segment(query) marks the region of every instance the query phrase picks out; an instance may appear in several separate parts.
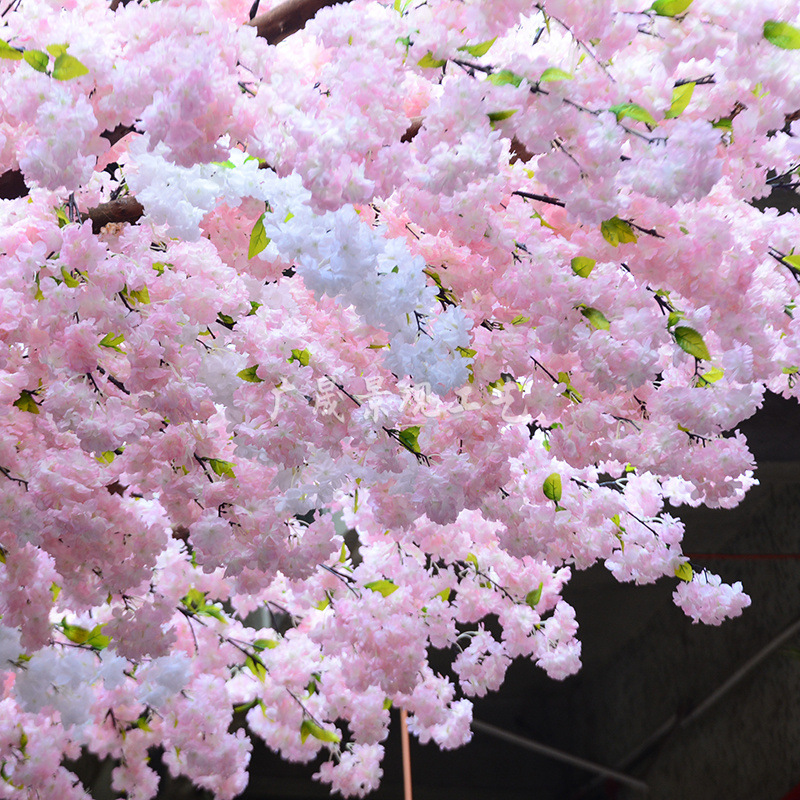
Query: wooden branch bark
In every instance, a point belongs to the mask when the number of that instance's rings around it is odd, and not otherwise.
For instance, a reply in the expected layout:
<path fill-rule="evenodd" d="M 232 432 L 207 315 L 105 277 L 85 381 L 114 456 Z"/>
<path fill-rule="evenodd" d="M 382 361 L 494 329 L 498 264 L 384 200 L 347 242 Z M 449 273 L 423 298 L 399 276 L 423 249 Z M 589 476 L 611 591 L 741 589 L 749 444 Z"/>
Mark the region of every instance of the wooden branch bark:
<path fill-rule="evenodd" d="M 257 28 L 258 37 L 264 38 L 271 44 L 276 44 L 302 29 L 308 21 L 314 17 L 318 11 L 325 7 L 340 4 L 351 0 L 288 0 L 275 8 L 257 16 L 247 24 Z"/>

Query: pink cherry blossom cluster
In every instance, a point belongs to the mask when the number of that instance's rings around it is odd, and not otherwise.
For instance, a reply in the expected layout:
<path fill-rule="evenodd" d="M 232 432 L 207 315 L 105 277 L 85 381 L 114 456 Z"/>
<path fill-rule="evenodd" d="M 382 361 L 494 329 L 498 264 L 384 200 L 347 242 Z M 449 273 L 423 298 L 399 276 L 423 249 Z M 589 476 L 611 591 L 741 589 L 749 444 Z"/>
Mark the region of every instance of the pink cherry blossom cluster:
<path fill-rule="evenodd" d="M 580 669 L 578 621 L 563 593 L 572 573 L 601 561 L 620 582 L 675 581 L 675 602 L 694 620 L 716 625 L 750 605 L 742 587 L 690 565 L 681 550 L 683 527 L 664 503 L 733 507 L 754 483 L 752 456 L 736 426 L 760 407 L 765 390 L 798 396 L 800 239 L 796 215 L 752 206 L 775 186 L 795 189 L 800 168 L 800 14 L 795 3 L 661 0 L 648 4 L 546 0 L 542 3 L 358 0 L 325 8 L 302 29 L 275 46 L 247 24 L 250 0 L 15 0 L 0 12 L 0 672 L 0 796 L 89 796 L 62 763 L 83 751 L 114 759 L 113 788 L 136 800 L 154 797 L 160 777 L 148 764 L 148 749 L 162 747 L 165 768 L 226 799 L 244 790 L 253 735 L 289 760 L 326 757 L 316 776 L 344 795 L 363 795 L 378 786 L 391 706 L 406 710 L 411 733 L 449 749 L 470 740 L 471 698 L 498 689 L 513 658 L 529 658 L 558 680 Z M 446 675 L 430 667 L 432 649 L 454 653 Z"/>

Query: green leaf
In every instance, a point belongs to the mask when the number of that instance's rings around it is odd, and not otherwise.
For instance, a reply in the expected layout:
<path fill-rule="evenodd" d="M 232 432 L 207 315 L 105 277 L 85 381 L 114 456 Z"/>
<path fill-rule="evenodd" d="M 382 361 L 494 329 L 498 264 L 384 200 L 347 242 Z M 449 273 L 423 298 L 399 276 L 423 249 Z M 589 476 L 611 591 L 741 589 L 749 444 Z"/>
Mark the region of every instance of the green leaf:
<path fill-rule="evenodd" d="M 112 463 L 116 456 L 115 451 L 104 451 L 100 453 L 100 455 L 96 456 L 97 461 L 104 464 L 108 464 Z"/>
<path fill-rule="evenodd" d="M 248 655 L 245 660 L 245 666 L 256 676 L 259 681 L 264 682 L 267 674 L 266 668 L 263 662 L 258 656 L 252 656 Z"/>
<path fill-rule="evenodd" d="M 223 460 L 214 458 L 210 458 L 208 461 L 211 468 L 214 473 L 220 476 L 225 477 L 236 478 L 233 469 L 235 465 L 234 463 Z"/>
<path fill-rule="evenodd" d="M 457 51 L 464 51 L 475 57 L 480 57 L 486 54 L 495 42 L 497 37 L 474 45 L 467 45 L 459 47 Z"/>
<path fill-rule="evenodd" d="M 389 580 L 381 579 L 364 584 L 364 587 L 380 594 L 384 597 L 388 596 L 398 589 L 399 587 Z"/>
<path fill-rule="evenodd" d="M 800 272 L 800 255 L 787 255 L 782 257 L 782 261 L 796 271 Z"/>
<path fill-rule="evenodd" d="M 516 326 L 524 323 L 530 321 L 530 318 L 523 315 L 517 315 L 511 320 L 511 324 Z"/>
<path fill-rule="evenodd" d="M 418 65 L 422 68 L 437 68 L 442 67 L 446 64 L 446 60 L 434 59 L 432 52 L 429 52 L 418 61 Z"/>
<path fill-rule="evenodd" d="M 99 343 L 99 346 L 101 346 L 113 349 L 119 352 L 124 352 L 119 346 L 124 340 L 124 336 L 121 334 L 117 335 L 112 332 L 108 332 Z"/>
<path fill-rule="evenodd" d="M 692 0 L 655 0 L 651 8 L 657 15 L 672 17 L 676 16 L 684 12 L 691 4 Z"/>
<path fill-rule="evenodd" d="M 549 67 L 544 70 L 538 82 L 551 82 L 567 80 L 571 80 L 575 77 L 570 73 L 557 67 Z"/>
<path fill-rule="evenodd" d="M 435 595 L 435 597 L 439 597 L 443 602 L 447 602 L 449 599 L 452 590 L 448 587 L 443 590 Z"/>
<path fill-rule="evenodd" d="M 150 302 L 149 292 L 147 286 L 143 285 L 141 289 L 133 290 L 129 290 L 128 293 L 129 297 L 134 299 L 140 303 L 145 304 L 149 304 Z"/>
<path fill-rule="evenodd" d="M 621 243 L 635 243 L 638 237 L 633 232 L 632 225 L 616 216 L 601 223 L 601 233 L 606 241 L 614 247 L 616 247 Z"/>
<path fill-rule="evenodd" d="M 800 30 L 786 22 L 771 20 L 764 22 L 763 31 L 764 38 L 772 44 L 783 49 L 800 49 Z"/>
<path fill-rule="evenodd" d="M 667 320 L 668 322 L 668 329 L 676 325 L 684 318 L 684 314 L 681 312 L 676 312 L 674 311 L 669 313 Z"/>
<path fill-rule="evenodd" d="M 222 168 L 231 169 L 235 168 L 235 164 L 231 160 L 227 160 L 222 162 L 212 162 L 214 165 Z"/>
<path fill-rule="evenodd" d="M 510 84 L 519 87 L 523 79 L 521 76 L 509 70 L 504 69 L 487 76 L 486 80 L 495 85 L 500 86 Z"/>
<path fill-rule="evenodd" d="M 561 500 L 562 494 L 562 483 L 560 473 L 551 473 L 545 480 L 542 487 L 545 497 L 557 504 Z"/>
<path fill-rule="evenodd" d="M 616 114 L 618 122 L 625 117 L 629 117 L 635 120 L 640 121 L 652 126 L 657 126 L 657 123 L 650 112 L 638 104 L 632 103 L 625 103 L 612 106 L 608 109 Z"/>
<path fill-rule="evenodd" d="M 220 324 L 229 329 L 233 329 L 236 323 L 233 317 L 218 311 L 217 320 Z"/>
<path fill-rule="evenodd" d="M 47 54 L 38 50 L 26 50 L 22 56 L 27 63 L 36 70 L 40 72 L 45 72 L 49 63 L 49 58 Z"/>
<path fill-rule="evenodd" d="M 63 633 L 70 641 L 76 644 L 86 644 L 91 634 L 90 630 L 77 625 L 70 625 L 64 618 L 60 626 Z"/>
<path fill-rule="evenodd" d="M 69 224 L 70 222 L 66 212 L 63 206 L 55 209 L 56 216 L 58 221 L 59 228 L 62 228 Z"/>
<path fill-rule="evenodd" d="M 155 270 L 159 276 L 163 274 L 165 270 L 168 266 L 170 267 L 173 265 L 163 262 L 154 262 L 152 265 L 153 270 Z"/>
<path fill-rule="evenodd" d="M 794 366 L 782 367 L 782 373 L 789 375 L 796 374 L 800 371 L 800 367 Z"/>
<path fill-rule="evenodd" d="M 702 388 L 718 381 L 724 377 L 724 370 L 717 367 L 712 367 L 710 370 L 698 376 L 698 386 Z"/>
<path fill-rule="evenodd" d="M 472 553 L 468 553 L 465 560 L 469 563 L 472 563 L 477 571 L 479 570 L 479 566 L 477 556 Z"/>
<path fill-rule="evenodd" d="M 712 123 L 712 127 L 725 130 L 732 131 L 732 117 L 727 117 L 725 118 L 721 118 L 717 120 Z"/>
<path fill-rule="evenodd" d="M 586 257 L 578 256 L 571 259 L 571 268 L 576 275 L 583 278 L 587 278 L 591 273 L 596 264 L 596 260 Z"/>
<path fill-rule="evenodd" d="M 503 111 L 489 112 L 487 115 L 491 123 L 493 123 L 507 119 L 514 115 L 517 111 L 517 109 L 508 109 Z"/>
<path fill-rule="evenodd" d="M 0 58 L 11 60 L 21 60 L 23 57 L 23 52 L 11 46 L 5 41 L 0 39 Z"/>
<path fill-rule="evenodd" d="M 399 431 L 398 438 L 405 448 L 414 453 L 422 453 L 418 442 L 418 436 L 422 426 L 412 426 Z"/>
<path fill-rule="evenodd" d="M 264 220 L 265 214 L 262 214 L 255 224 L 251 233 L 248 251 L 248 259 L 251 259 L 264 250 L 269 245 L 270 240 L 266 235 L 264 224 Z"/>
<path fill-rule="evenodd" d="M 320 726 L 311 719 L 306 718 L 302 721 L 300 730 L 301 742 L 305 742 L 309 735 L 323 742 L 338 743 L 341 737 L 336 732 L 325 729 Z"/>
<path fill-rule="evenodd" d="M 20 396 L 12 405 L 23 411 L 34 414 L 38 414 L 40 413 L 38 405 L 35 400 L 32 393 L 26 390 L 22 390 Z"/>
<path fill-rule="evenodd" d="M 61 269 L 61 274 L 65 284 L 70 288 L 75 288 L 80 286 L 80 281 L 71 274 L 66 268 L 62 266 Z"/>
<path fill-rule="evenodd" d="M 540 582 L 539 586 L 534 590 L 530 591 L 526 596 L 525 601 L 533 610 L 540 600 L 542 595 L 543 587 L 543 582 Z"/>
<path fill-rule="evenodd" d="M 691 582 L 693 574 L 692 566 L 687 561 L 677 566 L 674 571 L 675 575 L 681 580 L 687 582 Z"/>
<path fill-rule="evenodd" d="M 685 111 L 691 99 L 696 84 L 691 82 L 674 87 L 672 95 L 671 105 L 669 109 L 665 114 L 665 118 L 669 119 L 678 117 Z"/>
<path fill-rule="evenodd" d="M 392 702 L 391 698 L 386 698 L 384 701 L 383 705 L 383 709 L 386 710 L 390 710 L 392 706 Z"/>
<path fill-rule="evenodd" d="M 581 309 L 581 313 L 590 323 L 594 328 L 601 330 L 610 330 L 610 323 L 603 313 L 595 308 L 586 306 Z"/>
<path fill-rule="evenodd" d="M 256 650 L 261 651 L 265 649 L 273 649 L 278 646 L 278 642 L 274 640 L 261 638 L 253 641 L 253 646 Z"/>
<path fill-rule="evenodd" d="M 295 361 L 299 362 L 303 366 L 308 366 L 310 362 L 310 352 L 306 349 L 301 350 L 299 349 L 291 349 L 291 356 L 288 360 L 289 364 Z"/>
<path fill-rule="evenodd" d="M 85 65 L 76 58 L 64 52 L 56 57 L 52 75 L 54 79 L 65 81 L 87 74 L 89 71 Z"/>
<path fill-rule="evenodd" d="M 680 326 L 675 329 L 673 333 L 677 344 L 687 353 L 698 359 L 705 360 L 710 360 L 710 355 L 706 345 L 700 333 L 688 326 Z"/>
<path fill-rule="evenodd" d="M 245 381 L 255 383 L 263 382 L 263 380 L 258 377 L 256 373 L 259 365 L 254 365 L 245 369 L 244 369 L 237 373 L 238 377 Z"/>
<path fill-rule="evenodd" d="M 55 58 L 61 55 L 66 53 L 69 45 L 67 44 L 52 44 L 46 46 L 47 52 Z"/>
<path fill-rule="evenodd" d="M 86 644 L 97 650 L 103 650 L 108 646 L 111 640 L 108 636 L 102 634 L 102 625 L 98 624 L 89 633 Z"/>

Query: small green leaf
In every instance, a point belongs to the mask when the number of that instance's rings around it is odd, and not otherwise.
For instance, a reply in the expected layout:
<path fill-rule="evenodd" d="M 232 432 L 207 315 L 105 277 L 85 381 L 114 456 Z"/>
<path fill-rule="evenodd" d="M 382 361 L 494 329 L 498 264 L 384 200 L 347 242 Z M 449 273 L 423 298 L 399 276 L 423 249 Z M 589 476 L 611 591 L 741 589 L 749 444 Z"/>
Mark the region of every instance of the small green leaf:
<path fill-rule="evenodd" d="M 687 582 L 691 582 L 693 574 L 692 566 L 687 561 L 677 566 L 674 571 L 675 575 L 681 580 Z"/>
<path fill-rule="evenodd" d="M 289 364 L 295 361 L 299 362 L 303 366 L 308 366 L 310 362 L 310 352 L 306 349 L 301 350 L 299 349 L 291 349 L 291 356 L 288 360 Z"/>
<path fill-rule="evenodd" d="M 524 323 L 530 321 L 530 318 L 523 315 L 516 315 L 511 321 L 511 325 L 519 325 Z"/>
<path fill-rule="evenodd" d="M 59 228 L 63 228 L 70 223 L 69 219 L 65 210 L 63 207 L 57 207 L 56 210 L 56 215 L 58 222 Z"/>
<path fill-rule="evenodd" d="M 418 441 L 418 436 L 422 426 L 412 426 L 399 431 L 398 438 L 405 448 L 409 450 L 413 453 L 422 453 Z"/>
<path fill-rule="evenodd" d="M 692 0 L 655 0 L 651 8 L 659 15 L 663 16 L 674 17 L 684 12 L 691 4 Z"/>
<path fill-rule="evenodd" d="M 100 455 L 96 456 L 97 461 L 104 464 L 108 464 L 112 463 L 116 456 L 115 451 L 104 451 L 100 453 Z"/>
<path fill-rule="evenodd" d="M 45 72 L 49 63 L 49 58 L 47 54 L 38 50 L 28 50 L 23 53 L 23 58 L 31 67 L 40 72 Z"/>
<path fill-rule="evenodd" d="M 595 308 L 586 306 L 580 309 L 581 313 L 589 322 L 592 326 L 599 330 L 610 330 L 610 323 L 603 313 Z"/>
<path fill-rule="evenodd" d="M 256 677 L 259 681 L 264 682 L 267 674 L 267 670 L 263 662 L 258 656 L 252 656 L 248 655 L 245 660 L 245 665 Z"/>
<path fill-rule="evenodd" d="M 262 214 L 257 221 L 254 226 L 251 233 L 248 251 L 248 259 L 251 259 L 264 250 L 269 245 L 270 240 L 266 235 L 264 224 L 264 220 L 265 214 Z"/>
<path fill-rule="evenodd" d="M 546 498 L 556 503 L 557 504 L 561 500 L 562 494 L 562 483 L 560 473 L 553 473 L 545 479 L 543 486 L 543 492 Z"/>
<path fill-rule="evenodd" d="M 638 237 L 633 232 L 632 225 L 616 216 L 601 223 L 601 233 L 606 241 L 614 247 L 616 247 L 621 243 L 635 243 Z"/>
<path fill-rule="evenodd" d="M 124 352 L 119 346 L 124 340 L 124 336 L 121 334 L 117 335 L 112 332 L 108 332 L 99 343 L 99 346 L 101 346 L 113 349 L 119 352 Z"/>
<path fill-rule="evenodd" d="M 261 638 L 253 641 L 253 646 L 256 650 L 261 651 L 265 649 L 273 649 L 278 646 L 278 642 L 274 640 Z"/>
<path fill-rule="evenodd" d="M 399 587 L 389 580 L 381 579 L 364 584 L 364 587 L 380 594 L 384 597 L 388 596 L 398 589 Z"/>
<path fill-rule="evenodd" d="M 98 624 L 89 633 L 86 644 L 97 650 L 103 650 L 108 646 L 111 640 L 108 636 L 102 634 L 102 625 Z"/>
<path fill-rule="evenodd" d="M 673 333 L 677 344 L 687 353 L 698 359 L 705 360 L 710 360 L 710 355 L 706 345 L 700 333 L 688 326 L 680 326 L 675 329 Z"/>
<path fill-rule="evenodd" d="M 457 51 L 464 51 L 475 57 L 480 57 L 486 54 L 495 42 L 497 37 L 474 45 L 467 45 L 459 47 Z"/>
<path fill-rule="evenodd" d="M 335 732 L 323 728 L 310 719 L 307 718 L 302 721 L 300 730 L 301 742 L 305 742 L 309 735 L 323 742 L 338 743 L 341 737 Z"/>
<path fill-rule="evenodd" d="M 434 59 L 432 52 L 429 52 L 418 61 L 418 65 L 422 68 L 438 68 L 442 67 L 446 64 L 446 60 Z"/>
<path fill-rule="evenodd" d="M 486 80 L 495 85 L 500 86 L 510 84 L 519 87 L 523 79 L 522 77 L 509 70 L 504 69 L 487 76 Z"/>
<path fill-rule="evenodd" d="M 233 317 L 218 311 L 217 320 L 220 324 L 229 329 L 233 329 L 236 323 Z"/>
<path fill-rule="evenodd" d="M 76 644 L 83 644 L 87 642 L 91 634 L 90 630 L 77 625 L 71 625 L 64 619 L 61 624 L 61 629 L 65 636 L 72 642 Z"/>
<path fill-rule="evenodd" d="M 46 46 L 46 51 L 56 59 L 59 55 L 65 54 L 68 48 L 69 44 L 53 44 Z"/>
<path fill-rule="evenodd" d="M 575 77 L 570 73 L 557 67 L 549 67 L 544 70 L 538 82 L 551 82 L 567 80 L 571 80 Z"/>
<path fill-rule="evenodd" d="M 618 123 L 623 118 L 629 117 L 635 120 L 640 121 L 655 127 L 657 123 L 650 112 L 638 104 L 632 103 L 624 103 L 612 106 L 608 109 L 616 114 Z"/>
<path fill-rule="evenodd" d="M 534 590 L 530 591 L 526 596 L 525 601 L 533 610 L 541 599 L 542 594 L 543 590 L 543 582 L 540 582 L 539 586 Z"/>
<path fill-rule="evenodd" d="M 732 117 L 725 117 L 727 118 L 722 118 L 713 122 L 711 127 L 725 130 L 732 131 Z"/>
<path fill-rule="evenodd" d="M 143 285 L 141 289 L 133 290 L 128 290 L 128 296 L 143 304 L 149 304 L 150 302 L 149 292 L 147 286 Z"/>
<path fill-rule="evenodd" d="M 724 377 L 724 370 L 717 367 L 712 367 L 710 370 L 698 376 L 698 387 L 705 387 L 718 381 Z"/>
<path fill-rule="evenodd" d="M 443 590 L 435 595 L 435 597 L 439 597 L 443 602 L 447 602 L 449 599 L 452 590 L 448 587 Z"/>
<path fill-rule="evenodd" d="M 256 373 L 259 365 L 254 365 L 245 369 L 244 369 L 237 373 L 238 377 L 245 381 L 253 383 L 259 383 L 264 381 L 258 377 Z"/>
<path fill-rule="evenodd" d="M 800 30 L 786 22 L 771 20 L 764 22 L 763 31 L 764 38 L 772 44 L 783 49 L 800 49 Z"/>
<path fill-rule="evenodd" d="M 208 461 L 211 468 L 214 473 L 220 476 L 225 477 L 236 478 L 233 469 L 235 465 L 231 462 L 214 458 L 210 458 Z"/>
<path fill-rule="evenodd" d="M 517 109 L 508 109 L 506 110 L 493 112 L 489 112 L 487 116 L 491 123 L 495 123 L 509 118 L 514 115 L 517 111 Z"/>
<path fill-rule="evenodd" d="M 40 413 L 38 405 L 35 400 L 32 393 L 26 390 L 22 390 L 20 396 L 12 405 L 23 411 L 34 414 L 38 414 Z"/>
<path fill-rule="evenodd" d="M 692 97 L 695 86 L 695 82 L 691 82 L 674 87 L 672 95 L 671 105 L 669 109 L 665 114 L 665 118 L 669 119 L 678 117 L 685 111 Z"/>
<path fill-rule="evenodd" d="M 796 374 L 800 371 L 800 367 L 794 366 L 782 367 L 782 373 L 789 375 Z"/>
<path fill-rule="evenodd" d="M 582 278 L 587 278 L 591 273 L 596 264 L 596 260 L 586 257 L 578 256 L 571 259 L 571 268 L 576 275 Z"/>
<path fill-rule="evenodd" d="M 674 311 L 669 313 L 667 320 L 668 322 L 668 329 L 676 325 L 684 318 L 684 314 L 681 312 L 676 312 Z"/>
<path fill-rule="evenodd" d="M 50 591 L 53 602 L 55 602 L 60 594 L 62 588 L 54 583 L 51 583 L 50 587 Z"/>
<path fill-rule="evenodd" d="M 135 728 L 139 729 L 145 732 L 152 732 L 153 729 L 149 726 L 149 716 L 147 713 L 143 713 L 135 720 L 134 724 Z"/>
<path fill-rule="evenodd" d="M 65 81 L 87 74 L 89 70 L 84 64 L 74 57 L 64 52 L 56 57 L 52 75 L 54 79 Z"/>
<path fill-rule="evenodd" d="M 21 60 L 23 57 L 23 52 L 11 46 L 3 40 L 0 40 L 0 58 L 11 60 Z"/>
<path fill-rule="evenodd" d="M 390 698 L 386 698 L 384 701 L 383 705 L 383 709 L 386 710 L 390 710 L 392 706 L 392 701 Z"/>
<path fill-rule="evenodd" d="M 235 164 L 231 160 L 227 160 L 222 162 L 212 162 L 214 165 L 222 168 L 231 169 L 235 168 Z"/>
<path fill-rule="evenodd" d="M 788 265 L 788 266 L 797 271 L 800 272 L 800 255 L 791 255 L 782 256 L 782 261 Z"/>
<path fill-rule="evenodd" d="M 479 570 L 479 566 L 477 556 L 472 553 L 468 553 L 465 560 L 469 563 L 472 563 L 477 571 Z"/>
<path fill-rule="evenodd" d="M 67 287 L 71 288 L 75 288 L 80 286 L 80 281 L 71 274 L 66 268 L 67 267 L 61 266 L 61 274 L 64 281 Z"/>

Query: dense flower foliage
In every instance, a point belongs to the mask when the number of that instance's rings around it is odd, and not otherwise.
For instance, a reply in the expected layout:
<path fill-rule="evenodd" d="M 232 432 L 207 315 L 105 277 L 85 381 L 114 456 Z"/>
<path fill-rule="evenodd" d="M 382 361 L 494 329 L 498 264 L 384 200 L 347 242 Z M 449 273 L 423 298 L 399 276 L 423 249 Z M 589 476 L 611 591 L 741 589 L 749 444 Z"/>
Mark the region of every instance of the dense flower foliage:
<path fill-rule="evenodd" d="M 753 483 L 753 460 L 736 425 L 759 408 L 765 388 L 793 396 L 800 362 L 797 303 L 800 236 L 796 216 L 753 207 L 776 184 L 794 184 L 800 159 L 800 13 L 794 0 L 606 0 L 354 2 L 323 9 L 303 30 L 273 46 L 247 24 L 251 0 L 174 0 L 108 5 L 106 0 L 13 0 L 0 17 L 0 165 L 25 177 L 26 195 L 0 202 L 0 797 L 88 797 L 62 762 L 82 749 L 118 760 L 112 783 L 133 800 L 152 798 L 159 778 L 147 763 L 147 748 L 161 746 L 168 769 L 227 799 L 243 790 L 253 735 L 290 760 L 329 753 L 317 776 L 345 795 L 362 795 L 378 785 L 390 706 L 405 708 L 416 736 L 453 748 L 470 739 L 471 698 L 498 688 L 512 658 L 532 659 L 557 680 L 580 669 L 579 621 L 561 593 L 572 572 L 602 561 L 619 581 L 674 581 L 676 603 L 694 620 L 714 624 L 742 612 L 750 598 L 681 554 L 682 525 L 664 503 L 732 507 Z M 143 210 L 133 222 L 100 224 L 93 209 L 135 198 Z M 427 661 L 430 648 L 453 649 L 452 677 L 436 674 Z M 232 724 L 235 707 L 246 713 L 246 729 Z"/>

